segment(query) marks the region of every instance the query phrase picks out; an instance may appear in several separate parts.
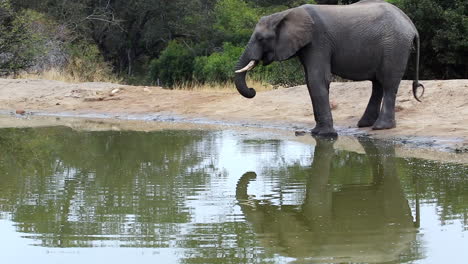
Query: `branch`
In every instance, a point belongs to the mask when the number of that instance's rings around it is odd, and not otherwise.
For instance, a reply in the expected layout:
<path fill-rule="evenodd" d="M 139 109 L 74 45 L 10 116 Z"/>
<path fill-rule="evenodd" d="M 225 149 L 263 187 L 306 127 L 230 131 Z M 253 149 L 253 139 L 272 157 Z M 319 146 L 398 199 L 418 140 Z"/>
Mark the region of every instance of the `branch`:
<path fill-rule="evenodd" d="M 92 14 L 89 15 L 81 21 L 89 20 L 90 21 L 97 21 L 104 22 L 117 27 L 124 32 L 126 32 L 126 31 L 121 25 L 122 20 L 117 20 L 115 17 L 110 5 L 111 0 L 108 0 L 105 8 L 101 8 L 94 10 Z"/>

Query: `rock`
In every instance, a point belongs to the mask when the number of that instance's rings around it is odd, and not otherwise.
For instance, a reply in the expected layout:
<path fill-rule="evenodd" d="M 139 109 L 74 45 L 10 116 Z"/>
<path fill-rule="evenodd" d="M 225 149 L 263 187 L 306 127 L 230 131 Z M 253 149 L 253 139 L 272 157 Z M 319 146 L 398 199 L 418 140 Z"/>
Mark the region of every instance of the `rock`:
<path fill-rule="evenodd" d="M 460 148 L 455 148 L 455 152 L 458 153 L 468 153 L 468 147 L 458 147 Z"/>
<path fill-rule="evenodd" d="M 21 109 L 17 109 L 16 112 L 16 114 L 21 115 L 23 115 L 27 112 L 25 110 Z"/>
<path fill-rule="evenodd" d="M 305 131 L 295 131 L 295 136 L 303 136 L 308 132 Z"/>
<path fill-rule="evenodd" d="M 333 110 L 334 110 L 338 108 L 338 103 L 337 105 L 336 101 L 332 100 L 330 102 L 330 109 Z"/>
<path fill-rule="evenodd" d="M 66 95 L 66 97 L 79 98 L 83 97 L 81 96 L 82 90 L 80 89 L 74 89 L 72 90 L 71 90 L 70 94 Z"/>
<path fill-rule="evenodd" d="M 84 98 L 85 103 L 86 102 L 90 102 L 105 101 L 118 100 L 122 100 L 122 98 L 118 97 L 87 97 L 89 98 Z"/>
<path fill-rule="evenodd" d="M 118 88 L 114 89 L 110 92 L 110 94 L 108 95 L 113 96 L 122 90 Z"/>
<path fill-rule="evenodd" d="M 105 98 L 103 97 L 87 97 L 89 98 L 84 98 L 84 101 L 87 102 L 103 101 Z"/>
<path fill-rule="evenodd" d="M 147 87 L 146 87 L 142 89 L 144 90 L 142 91 L 146 92 L 151 93 L 151 90 Z"/>

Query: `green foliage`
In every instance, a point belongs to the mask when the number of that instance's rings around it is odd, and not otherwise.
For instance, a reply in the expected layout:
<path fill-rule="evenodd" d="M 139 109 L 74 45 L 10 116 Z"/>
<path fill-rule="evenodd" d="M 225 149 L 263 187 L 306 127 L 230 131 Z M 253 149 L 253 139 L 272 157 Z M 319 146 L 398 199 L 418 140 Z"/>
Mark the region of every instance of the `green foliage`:
<path fill-rule="evenodd" d="M 215 29 L 224 35 L 226 40 L 232 42 L 245 44 L 249 38 L 260 16 L 257 14 L 256 10 L 248 6 L 245 1 L 239 0 L 221 0 L 216 5 L 214 11 L 216 17 L 216 21 L 213 28 Z"/>
<path fill-rule="evenodd" d="M 167 86 L 178 85 L 193 81 L 197 83 L 224 83 L 233 79 L 235 66 L 244 49 L 243 47 L 236 46 L 230 43 L 224 43 L 222 51 L 215 52 L 208 56 L 203 56 L 193 57 L 193 53 L 181 44 L 177 42 L 172 42 L 162 54 L 160 58 L 152 61 L 150 74 L 154 83 L 159 78 L 162 83 Z M 265 82 L 274 85 L 290 86 L 299 85 L 304 83 L 304 76 L 302 67 L 297 59 L 294 59 L 279 63 L 274 63 L 268 66 L 258 66 L 249 76 L 256 81 Z"/>
<path fill-rule="evenodd" d="M 420 34 L 421 50 L 421 72 L 422 78 L 432 79 L 435 78 L 468 78 L 468 70 L 468 1 L 464 0 L 445 1 L 435 0 L 399 0 L 399 6 L 414 22 Z"/>
<path fill-rule="evenodd" d="M 112 67 L 106 62 L 104 60 L 98 48 L 95 44 L 84 41 L 80 41 L 73 44 L 68 45 L 69 62 L 66 68 L 67 73 L 71 75 L 75 80 L 80 81 L 96 82 L 97 81 L 114 81 L 115 79 L 112 72 Z"/>
<path fill-rule="evenodd" d="M 305 4 L 314 4 L 317 2 L 313 0 L 250 0 L 248 2 L 254 2 L 256 7 L 265 7 L 269 8 L 277 6 L 281 6 L 289 8 L 296 7 Z"/>
<path fill-rule="evenodd" d="M 150 80 L 155 81 L 160 80 L 162 84 L 169 87 L 175 84 L 184 83 L 191 81 L 195 57 L 193 51 L 185 45 L 175 40 L 170 42 L 166 49 L 161 54 L 159 58 L 151 61 L 150 66 Z"/>
<path fill-rule="evenodd" d="M 203 56 L 195 58 L 194 72 L 194 76 L 197 81 L 202 83 L 207 82 L 226 82 L 230 80 L 234 77 L 234 68 L 236 63 L 238 59 L 242 53 L 244 48 L 235 46 L 230 43 L 224 43 L 222 52 L 215 52 L 208 56 Z"/>
<path fill-rule="evenodd" d="M 253 73 L 251 78 L 260 81 L 269 83 L 273 85 L 278 85 L 287 87 L 300 85 L 305 84 L 305 80 L 303 68 L 298 59 L 294 58 L 289 60 L 281 62 L 276 62 L 264 67 L 261 66 L 254 69 Z"/>
<path fill-rule="evenodd" d="M 224 82 L 232 78 L 232 69 L 227 68 L 235 64 L 235 56 L 247 42 L 259 18 L 285 9 L 316 1 L 310 0 L 166 0 L 99 1 L 85 0 L 66 1 L 58 0 L 37 1 L 33 0 L 0 0 L 0 60 L 2 72 L 14 72 L 42 61 L 47 61 L 39 45 L 45 39 L 50 40 L 60 34 L 52 29 L 37 30 L 48 26 L 47 20 L 53 19 L 55 26 L 64 28 L 69 37 L 56 39 L 55 43 L 64 43 L 65 46 L 82 42 L 95 43 L 98 50 L 84 52 L 82 61 L 97 64 L 88 58 L 93 54 L 102 61 L 102 56 L 112 66 L 114 71 L 133 80 L 140 78 L 152 81 L 159 79 L 168 87 L 176 83 L 185 83 L 193 80 L 204 82 Z M 421 40 L 421 77 L 426 78 L 468 78 L 467 53 L 468 37 L 467 0 L 386 0 L 399 7 L 411 18 L 420 32 Z M 289 85 L 303 82 L 302 70 L 297 61 L 290 61 L 265 67 L 258 67 L 249 77 L 274 84 Z M 48 58 L 57 58 L 56 53 L 52 54 L 47 43 Z M 339 4 L 349 4 L 357 0 L 339 0 Z M 35 10 L 35 14 L 30 11 L 12 11 L 15 10 Z M 44 13 L 43 17 L 39 18 L 39 13 Z M 78 52 L 73 55 L 77 59 Z M 229 47 L 226 43 L 233 43 Z M 56 47 L 55 51 L 62 51 Z"/>
<path fill-rule="evenodd" d="M 23 70 L 33 65 L 37 57 L 44 53 L 44 44 L 45 39 L 34 30 L 34 25 L 38 17 L 36 12 L 29 11 L 15 12 L 11 6 L 9 0 L 0 0 L 0 74 L 10 74 L 12 73 L 16 75 L 18 71 Z"/>
<path fill-rule="evenodd" d="M 37 54 L 32 67 L 25 70 L 35 72 L 46 71 L 54 68 L 55 69 L 62 68 L 66 65 L 67 55 L 65 50 L 67 45 L 69 44 L 72 37 L 69 31 L 64 27 L 58 24 L 52 19 L 44 14 L 38 12 L 30 9 L 21 11 L 22 16 L 27 17 L 30 22 L 28 27 L 31 29 L 33 36 L 35 36 L 35 41 L 34 45 L 37 50 L 41 50 Z"/>
<path fill-rule="evenodd" d="M 398 5 L 397 6 L 401 4 L 402 0 L 386 0 L 386 2 L 388 2 L 394 5 Z"/>

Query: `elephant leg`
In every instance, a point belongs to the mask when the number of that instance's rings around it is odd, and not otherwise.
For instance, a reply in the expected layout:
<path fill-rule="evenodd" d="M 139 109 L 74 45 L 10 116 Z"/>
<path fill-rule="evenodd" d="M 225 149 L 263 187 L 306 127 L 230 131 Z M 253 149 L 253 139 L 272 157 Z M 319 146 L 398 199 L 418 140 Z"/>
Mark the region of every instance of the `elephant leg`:
<path fill-rule="evenodd" d="M 380 114 L 373 127 L 374 130 L 388 129 L 396 127 L 395 114 L 395 107 L 396 97 L 398 89 L 401 79 L 399 78 L 393 78 L 383 82 L 383 102 Z"/>
<path fill-rule="evenodd" d="M 300 53 L 299 58 L 304 68 L 305 78 L 312 103 L 314 116 L 316 122 L 316 126 L 311 132 L 312 135 L 322 137 L 337 137 L 337 133 L 333 126 L 333 122 L 329 99 L 329 87 L 331 80 L 331 65 L 325 62 L 330 61 L 328 52 L 315 52 L 308 49 L 303 49 Z"/>
<path fill-rule="evenodd" d="M 373 126 L 373 130 L 388 129 L 396 127 L 395 114 L 395 109 L 396 97 L 401 80 L 405 72 L 406 67 L 410 54 L 411 48 L 408 43 L 397 45 L 399 43 L 396 43 L 393 49 L 386 51 L 386 54 L 383 59 L 382 68 L 377 73 L 377 81 L 382 85 L 383 97 L 381 110 L 378 118 Z"/>
<path fill-rule="evenodd" d="M 316 124 L 315 128 L 311 131 L 312 135 L 327 137 L 336 137 L 337 133 L 333 126 L 333 121 L 330 107 L 329 96 L 329 82 L 323 79 L 319 80 L 312 80 L 308 81 L 308 88 L 309 92 L 312 102 Z"/>
<path fill-rule="evenodd" d="M 315 137 L 316 143 L 311 170 L 311 172 L 307 179 L 306 188 L 305 200 L 302 208 L 304 212 L 304 216 L 312 223 L 316 223 L 321 226 L 326 225 L 330 220 L 333 214 L 332 205 L 333 195 L 332 197 L 332 192 L 328 184 L 330 176 L 331 167 L 334 155 L 334 146 L 335 140 L 333 139 Z"/>
<path fill-rule="evenodd" d="M 383 90 L 381 85 L 377 80 L 373 80 L 375 81 L 372 81 L 372 94 L 366 109 L 361 119 L 360 119 L 358 123 L 358 127 L 369 127 L 373 125 L 379 117 L 381 106 L 383 94 Z"/>

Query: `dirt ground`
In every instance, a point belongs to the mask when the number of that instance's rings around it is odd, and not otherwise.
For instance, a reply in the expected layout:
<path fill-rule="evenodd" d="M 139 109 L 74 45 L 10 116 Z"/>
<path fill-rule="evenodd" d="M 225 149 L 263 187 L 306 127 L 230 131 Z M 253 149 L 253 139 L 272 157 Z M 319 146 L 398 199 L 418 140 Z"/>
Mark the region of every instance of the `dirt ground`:
<path fill-rule="evenodd" d="M 86 83 L 72 84 L 55 81 L 24 79 L 0 79 L 0 111 L 5 114 L 25 111 L 28 114 L 43 114 L 81 116 L 103 115 L 107 117 L 134 118 L 161 120 L 177 120 L 220 123 L 264 127 L 273 127 L 291 130 L 311 130 L 314 125 L 312 108 L 307 88 L 303 86 L 260 92 L 252 99 L 246 99 L 239 95 L 235 89 L 220 91 L 196 91 L 166 90 L 159 87 L 126 86 L 108 83 Z M 411 90 L 411 81 L 403 81 L 399 89 L 396 114 L 397 128 L 388 130 L 376 131 L 367 128 L 359 130 L 356 125 L 365 109 L 371 93 L 371 82 L 354 82 L 332 83 L 330 91 L 333 108 L 332 112 L 336 128 L 341 135 L 348 135 L 358 133 L 365 133 L 382 138 L 407 138 L 417 142 L 421 138 L 425 142 L 445 142 L 453 146 L 452 150 L 468 151 L 468 80 L 421 81 L 427 89 L 421 104 L 413 98 Z"/>

